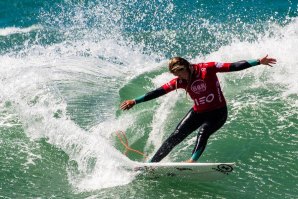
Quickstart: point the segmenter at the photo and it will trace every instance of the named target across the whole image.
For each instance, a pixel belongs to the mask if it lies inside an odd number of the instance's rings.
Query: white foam
[[[38,25],[33,25],[31,26],[26,28],[14,27],[8,27],[0,29],[0,36],[6,36],[14,34],[20,34],[27,33],[31,32],[35,30],[42,29],[42,26]]]
[[[120,129],[125,130],[133,121],[130,116],[117,120],[114,117],[115,108],[108,105],[102,107],[107,119],[95,126],[89,130],[85,130],[79,127],[74,121],[70,120],[67,114],[67,100],[70,98],[87,94],[92,96],[92,92],[87,91],[108,93],[112,98],[107,98],[107,102],[117,102],[118,91],[121,85],[127,81],[127,77],[130,73],[122,73],[122,71],[131,71],[131,76],[135,75],[129,66],[139,61],[126,53],[122,58],[128,62],[124,64],[117,64],[105,59],[97,59],[93,56],[87,57],[75,56],[78,51],[85,50],[86,46],[74,42],[76,48],[72,48],[63,43],[45,47],[39,46],[34,46],[26,51],[22,56],[1,55],[0,72],[0,80],[1,107],[6,100],[11,103],[24,127],[29,138],[34,139],[46,138],[49,143],[63,150],[69,157],[70,161],[75,161],[77,166],[77,172],[73,172],[73,168],[69,168],[69,181],[79,191],[86,190],[90,190],[122,185],[131,182],[135,174],[125,169],[131,162],[123,155],[113,147],[113,143],[109,138],[113,132]],[[96,49],[96,44],[91,45],[93,52],[101,51],[101,48],[110,49],[109,54],[105,54],[106,58],[118,55],[121,46],[114,48],[111,42],[107,43],[102,42]],[[56,84],[67,84],[71,83],[75,84],[72,92],[65,96]],[[90,88],[83,88],[79,90],[80,82],[88,82]],[[34,157],[28,153],[28,160],[27,164],[34,164]],[[9,117],[3,125],[9,126]],[[129,51],[129,48],[122,47],[123,50]],[[59,117],[53,117],[58,112]],[[142,67],[140,71],[145,70]],[[131,54],[135,53],[131,50]],[[134,67],[138,67],[137,63]]]
[[[146,144],[145,151],[148,151],[150,147],[152,147],[156,150],[160,147],[163,142],[163,141],[168,134],[168,132],[165,132],[165,126],[167,123],[167,119],[168,119],[171,112],[177,101],[181,96],[181,92],[172,92],[158,99],[158,101],[159,105],[155,112],[154,112],[152,124],[152,129],[150,133]],[[175,77],[169,73],[163,73],[152,80],[155,86],[155,87],[159,87],[166,83]],[[164,161],[169,161],[169,157],[165,157]],[[152,155],[154,154],[149,154]]]
[[[41,45],[36,40],[34,44],[30,44],[30,39],[24,42],[22,50],[13,51],[0,56],[0,105],[2,106],[6,101],[10,102],[25,130],[26,135],[32,140],[44,138],[52,145],[64,151],[69,157],[68,175],[70,183],[79,191],[92,190],[122,185],[130,183],[136,174],[125,169],[133,163],[129,159],[114,148],[114,144],[110,139],[113,132],[120,129],[125,130],[134,121],[130,115],[115,119],[116,102],[118,103],[118,91],[128,81],[135,76],[158,67],[153,56],[144,55],[141,49],[123,42],[117,27],[101,12],[104,9],[99,6],[89,11],[84,9],[75,11],[77,15],[73,17],[67,13],[62,13],[58,16],[51,16],[51,13],[43,13],[44,18],[49,19],[43,23],[50,26],[51,31],[62,33],[65,39],[60,43]],[[70,119],[67,110],[69,100],[94,94],[106,97],[106,101],[100,100],[102,112],[95,124],[90,130],[83,129]],[[0,30],[0,36],[4,36],[27,33],[42,28],[41,26],[33,26],[26,28],[9,27]],[[100,27],[86,27],[84,17],[97,14]],[[35,158],[44,158],[32,156],[28,150],[28,160],[25,166],[34,163]],[[73,20],[74,27],[64,27],[64,21]],[[3,115],[6,122],[0,125],[9,126],[9,116]],[[110,37],[104,37],[106,32],[111,33]],[[102,24],[100,20],[105,20],[106,24]],[[55,30],[57,22],[59,30]]]

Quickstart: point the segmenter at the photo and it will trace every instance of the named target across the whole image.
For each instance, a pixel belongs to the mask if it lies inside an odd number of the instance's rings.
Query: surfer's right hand
[[[123,104],[120,105],[120,109],[123,110],[129,110],[130,109],[136,104],[135,100],[127,100],[121,103]]]

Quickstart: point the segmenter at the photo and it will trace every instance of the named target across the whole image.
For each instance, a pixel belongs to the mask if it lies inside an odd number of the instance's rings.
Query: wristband
[[[143,102],[144,100],[145,95],[141,95],[143,96],[137,97],[138,98],[134,99],[136,105],[137,104]]]
[[[247,60],[248,63],[252,66],[260,65],[260,60],[258,59],[253,59],[251,60]]]

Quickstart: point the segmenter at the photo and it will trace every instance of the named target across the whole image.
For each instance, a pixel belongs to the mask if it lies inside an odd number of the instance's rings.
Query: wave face
[[[171,0],[151,1],[83,1],[55,0],[40,2],[27,0],[23,1],[1,1],[0,6],[0,108],[0,155],[1,197],[16,198],[41,197],[82,198],[170,198],[251,198],[294,198],[297,194],[297,153],[298,77],[297,60],[298,32],[297,1],[213,1],[187,1],[179,2]],[[213,182],[191,182],[140,178],[126,168],[134,161],[143,161],[143,157],[129,152],[127,157],[121,153],[123,148],[115,137],[116,130],[125,130],[131,146],[151,156],[173,130],[179,121],[192,105],[183,91],[173,92],[156,100],[140,104],[130,111],[122,112],[118,108],[121,101],[137,97],[165,83],[173,77],[167,71],[167,60],[173,56],[182,56],[194,63],[208,61],[230,62],[261,57],[267,54],[278,59],[278,64],[274,67],[259,66],[235,73],[218,74],[228,103],[229,117],[226,125],[210,138],[207,149],[199,162],[236,162],[236,173],[223,181]],[[183,161],[189,158],[196,136],[195,132],[174,149],[164,161]]]

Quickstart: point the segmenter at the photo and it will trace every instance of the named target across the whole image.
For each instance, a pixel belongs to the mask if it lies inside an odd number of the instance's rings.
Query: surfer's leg
[[[206,118],[205,121],[200,128],[198,132],[198,134],[195,146],[193,150],[191,159],[195,161],[197,161],[204,151],[207,144],[208,139],[210,136],[212,134],[222,127],[226,121],[227,117],[227,107],[212,111],[206,114]]]
[[[191,109],[181,121],[177,126],[175,130],[164,142],[153,157],[150,162],[157,162],[161,161],[164,157],[168,155],[173,148],[177,145],[200,126],[201,126],[203,121],[198,113],[195,113],[193,109]]]

